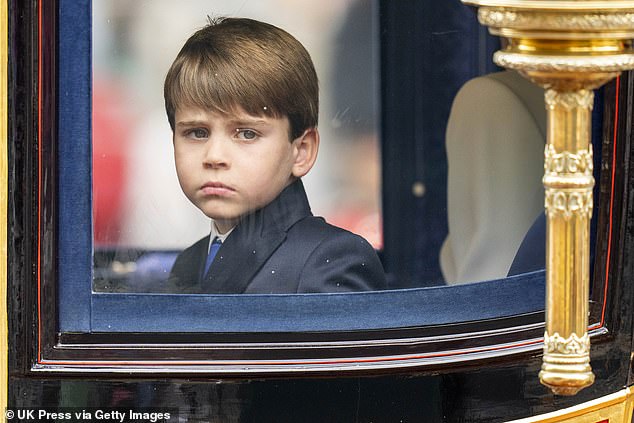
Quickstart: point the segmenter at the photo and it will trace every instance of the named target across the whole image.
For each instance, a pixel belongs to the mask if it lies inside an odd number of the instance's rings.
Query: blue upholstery
[[[246,295],[179,295],[157,294],[93,294],[92,329],[97,332],[144,332],[165,331],[188,332],[239,332],[322,331],[381,329],[445,324],[463,321],[472,321],[528,313],[543,309],[545,293],[544,270],[509,278],[454,286],[338,294]]]
[[[59,247],[58,251],[60,328],[72,327],[75,331],[86,331],[90,329],[91,281],[92,268],[91,175],[92,154],[91,149],[91,113],[92,109],[91,86],[91,2],[87,0],[60,0],[59,5],[59,85],[58,131],[59,135],[58,153],[59,201]]]
[[[509,271],[508,275],[515,275],[526,272],[530,272],[543,269],[545,268],[545,259],[546,253],[545,249],[546,239],[546,220],[545,213],[541,213],[530,228],[520,246]]]

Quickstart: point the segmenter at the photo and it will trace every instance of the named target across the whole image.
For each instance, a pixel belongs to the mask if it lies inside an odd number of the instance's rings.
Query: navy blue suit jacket
[[[176,293],[268,294],[275,293],[298,293],[343,292],[386,289],[384,270],[375,251],[363,238],[327,223],[321,218],[313,216],[301,181],[297,180],[282,191],[275,200],[263,208],[243,218],[221,246],[207,275],[201,277],[209,245],[209,236],[203,238],[179,254],[173,267],[168,282],[169,292]]]

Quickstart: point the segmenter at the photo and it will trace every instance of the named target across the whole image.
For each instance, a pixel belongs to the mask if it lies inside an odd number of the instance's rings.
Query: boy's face
[[[299,140],[289,141],[289,123],[287,118],[274,118],[263,116],[252,116],[240,111],[235,114],[225,115],[194,107],[183,107],[176,110],[174,134],[173,138],[176,168],[180,184],[186,196],[206,215],[215,220],[219,230],[224,232],[234,226],[241,216],[265,206],[275,199],[283,189],[293,181],[294,177],[303,176],[297,172],[297,159],[302,155],[297,145]]]

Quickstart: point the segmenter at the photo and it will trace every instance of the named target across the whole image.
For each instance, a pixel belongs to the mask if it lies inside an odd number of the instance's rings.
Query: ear
[[[299,137],[292,141],[294,152],[294,161],[292,169],[293,176],[300,178],[307,174],[313,166],[317,157],[320,139],[318,131],[316,127],[308,129]]]

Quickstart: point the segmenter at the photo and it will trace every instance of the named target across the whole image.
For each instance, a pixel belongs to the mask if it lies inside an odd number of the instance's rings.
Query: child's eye
[[[195,128],[187,131],[185,135],[192,138],[197,139],[203,139],[208,137],[208,132],[206,129],[200,128]]]
[[[258,135],[254,130],[246,129],[237,129],[236,132],[237,137],[242,140],[255,140],[258,136]]]

